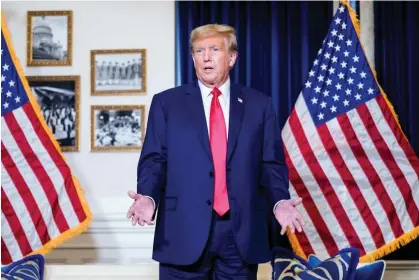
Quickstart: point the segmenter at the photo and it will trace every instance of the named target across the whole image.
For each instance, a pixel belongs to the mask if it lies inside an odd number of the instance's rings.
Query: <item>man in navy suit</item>
[[[273,211],[282,228],[281,235],[288,229],[301,231],[304,222],[296,207],[301,202],[301,198],[291,199],[288,190],[288,171],[285,163],[280,131],[270,98],[264,94],[253,89],[232,83],[229,78],[229,72],[237,59],[237,44],[234,29],[225,25],[212,24],[195,28],[191,33],[190,42],[191,51],[198,82],[173,88],[154,95],[150,109],[145,139],[137,170],[137,193],[130,191],[129,195],[134,201],[127,214],[133,225],[152,225],[156,216],[153,259],[160,263],[160,279],[256,279],[258,264],[269,261],[271,256],[268,242],[267,211]]]

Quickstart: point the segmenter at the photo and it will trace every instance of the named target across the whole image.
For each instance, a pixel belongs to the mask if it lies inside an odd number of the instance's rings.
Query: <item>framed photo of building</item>
[[[117,49],[115,50],[91,50],[91,95],[141,95],[145,94],[147,89],[146,68],[146,49]]]
[[[26,76],[32,92],[41,110],[47,125],[50,129],[55,138],[59,144],[63,152],[79,152],[79,135],[80,113],[80,76]]]
[[[145,118],[146,114],[145,109],[145,105],[91,105],[91,151],[97,152],[106,151],[140,151],[142,147],[145,133]]]
[[[72,66],[72,21],[73,23],[72,11],[27,11],[27,66]]]

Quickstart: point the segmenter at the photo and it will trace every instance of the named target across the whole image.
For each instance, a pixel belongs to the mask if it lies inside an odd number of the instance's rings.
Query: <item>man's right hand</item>
[[[128,196],[134,200],[134,201],[127,214],[127,218],[132,220],[132,224],[134,227],[137,223],[143,227],[145,224],[152,225],[154,224],[153,218],[154,210],[154,206],[152,200],[149,198],[140,194],[138,194],[132,191],[128,191]]]

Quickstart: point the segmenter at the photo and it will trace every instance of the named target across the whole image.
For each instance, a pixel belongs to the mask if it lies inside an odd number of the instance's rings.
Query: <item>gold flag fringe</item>
[[[43,128],[47,133],[53,144],[60,155],[62,160],[69,166],[62,153],[60,145],[59,145],[45,121],[39,106],[31,91],[27,80],[25,76],[19,60],[16,55],[15,51],[12,44],[11,36],[7,27],[5,17],[2,10],[1,17],[1,29],[11,57],[19,77],[28,96],[30,104],[31,104]],[[66,241],[80,234],[88,229],[92,221],[92,214],[90,210],[86,198],[85,200],[84,192],[77,179],[75,176],[72,175],[72,180],[76,189],[78,197],[82,205],[84,213],[86,214],[86,219],[76,226],[67,230],[51,240],[42,247],[35,250],[28,255],[40,254],[44,255],[48,253],[53,249],[57,247]]]
[[[394,240],[388,243],[372,252],[360,257],[360,262],[363,263],[368,262],[372,262],[389,254],[419,237],[419,226],[418,226]],[[393,106],[388,99],[387,96],[379,83],[378,83],[376,71],[371,65],[367,57],[368,64],[373,74],[375,80],[380,90],[380,92],[384,98],[402,133],[408,143],[410,143],[401,128],[398,117],[395,111]],[[364,53],[365,55],[365,50],[360,39],[360,23],[355,11],[346,0],[340,0],[341,4],[345,6],[348,10],[352,23],[356,31],[357,36]],[[302,248],[295,234],[291,233],[289,229],[287,231],[287,236],[290,242],[292,248],[295,254],[307,260],[307,257]]]
[[[301,246],[296,236],[296,234],[292,234],[290,230],[288,228],[287,230],[287,236],[289,240],[291,246],[295,254],[300,257],[306,260],[308,259],[307,255],[306,255]]]

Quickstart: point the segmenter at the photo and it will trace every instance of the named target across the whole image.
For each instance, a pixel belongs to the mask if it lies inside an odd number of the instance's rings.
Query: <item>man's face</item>
[[[215,35],[213,36],[204,38],[195,42],[193,46],[193,59],[197,77],[202,83],[209,87],[219,87],[227,80],[230,68],[234,65],[237,55],[236,53],[229,53],[226,39],[221,36]]]

